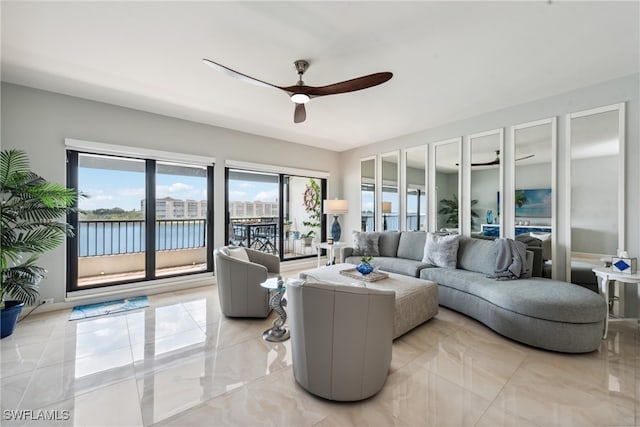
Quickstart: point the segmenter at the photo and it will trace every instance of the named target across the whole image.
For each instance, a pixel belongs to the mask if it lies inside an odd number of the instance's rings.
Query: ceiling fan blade
[[[201,60],[207,65],[214,69],[227,75],[258,86],[273,88],[282,89],[277,86],[260,80],[246,75],[224,66],[208,59],[204,58]]]
[[[500,164],[500,160],[499,159],[495,159],[495,160],[489,162],[477,163],[471,163],[471,166],[489,166],[498,165]]]
[[[391,79],[394,75],[390,72],[381,72],[325,86],[317,87],[303,85],[299,85],[279,88],[287,92],[296,93],[303,93],[312,97],[322,96],[357,91],[379,85]]]
[[[306,119],[306,112],[305,105],[303,104],[296,104],[296,106],[294,112],[294,123],[300,123],[305,121]]]

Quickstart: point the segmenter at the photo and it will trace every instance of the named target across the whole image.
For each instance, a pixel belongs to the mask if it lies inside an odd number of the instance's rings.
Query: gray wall
[[[568,182],[564,173],[564,166],[569,153],[566,135],[566,114],[621,102],[626,102],[626,179],[627,186],[626,209],[626,231],[627,251],[633,256],[640,256],[640,230],[637,218],[640,218],[640,193],[637,189],[640,184],[640,170],[637,166],[640,162],[639,86],[640,74],[635,74],[585,88],[574,90],[555,96],[462,120],[401,137],[380,142],[344,152],[341,157],[342,179],[344,183],[343,193],[349,200],[359,200],[359,189],[358,164],[360,158],[385,153],[391,150],[414,147],[421,144],[428,144],[480,132],[503,127],[507,129],[505,133],[505,146],[510,148],[513,144],[508,128],[513,125],[558,116],[558,228],[559,260],[565,260],[566,249],[569,238],[568,219],[564,214],[569,209],[567,197],[563,197],[563,189],[567,188]],[[359,229],[357,214],[351,212],[344,217],[345,230]],[[559,278],[563,279],[565,275],[564,262],[558,262]],[[615,169],[598,172],[603,173],[617,174]]]
[[[62,183],[66,181],[65,147],[63,139],[68,138],[189,154],[216,157],[214,186],[214,242],[217,247],[224,243],[224,166],[226,159],[330,172],[328,192],[329,198],[342,197],[338,153],[330,151],[211,126],[68,96],[10,84],[2,83],[1,116],[1,133],[2,149],[17,148],[25,150],[30,157],[32,169],[49,180]],[[41,286],[41,298],[54,298],[57,303],[64,298],[66,286],[65,248],[61,247],[41,257],[42,265],[49,271]]]

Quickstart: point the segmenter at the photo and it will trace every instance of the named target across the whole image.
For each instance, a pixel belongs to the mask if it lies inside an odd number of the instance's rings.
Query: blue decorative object
[[[356,266],[356,270],[363,275],[367,275],[373,272],[374,268],[367,262],[362,262]]]
[[[334,242],[338,242],[340,241],[341,233],[341,229],[340,225],[338,221],[338,217],[336,214],[334,217],[334,221],[332,222],[330,231]]]
[[[493,224],[494,219],[492,210],[487,210],[486,215],[486,220],[487,224]]]
[[[624,261],[622,260],[620,260],[614,264],[617,269],[621,271],[622,271],[626,270],[630,268],[630,265]]]

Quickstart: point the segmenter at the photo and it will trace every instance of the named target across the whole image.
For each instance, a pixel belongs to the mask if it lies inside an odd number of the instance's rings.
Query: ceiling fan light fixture
[[[310,101],[310,97],[308,95],[301,93],[294,93],[291,97],[292,102],[296,103],[297,104],[304,104]]]

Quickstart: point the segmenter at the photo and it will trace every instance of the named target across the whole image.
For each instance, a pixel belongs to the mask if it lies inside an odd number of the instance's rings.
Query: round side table
[[[274,319],[272,323],[272,327],[266,330],[263,334],[263,339],[273,342],[278,342],[286,340],[290,338],[290,331],[284,327],[287,317],[286,312],[284,308],[287,304],[287,300],[283,296],[286,289],[284,279],[280,276],[269,279],[261,284],[262,287],[269,289],[270,293],[269,302],[270,307],[278,314],[278,318]]]

